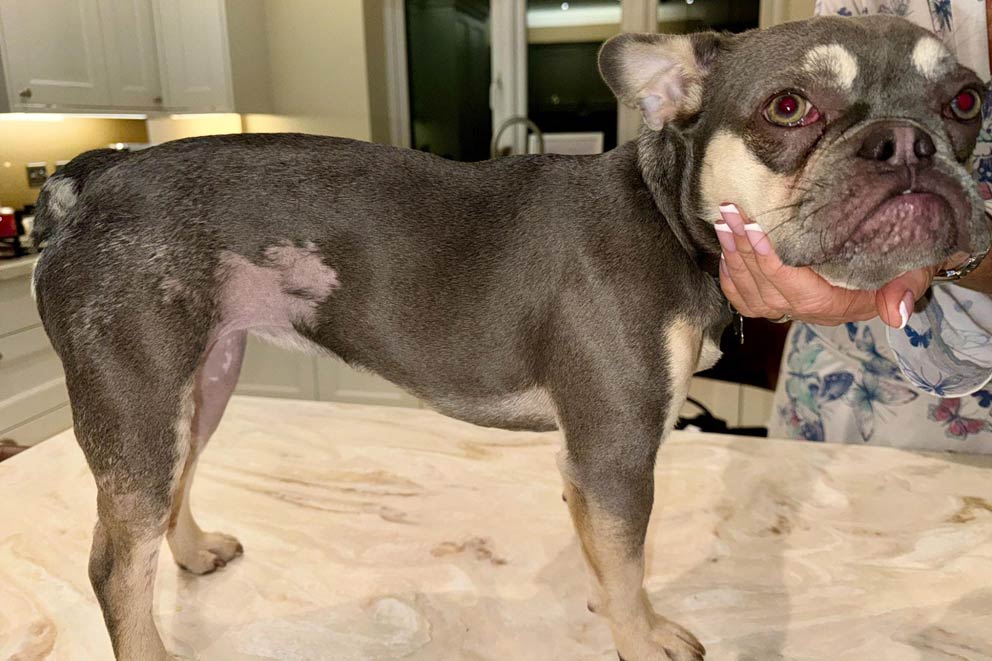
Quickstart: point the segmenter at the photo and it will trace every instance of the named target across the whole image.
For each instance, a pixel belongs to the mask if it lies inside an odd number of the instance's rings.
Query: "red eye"
[[[788,96],[784,96],[779,98],[776,104],[776,113],[782,116],[794,116],[800,108],[800,101],[794,96],[790,95]]]
[[[799,94],[794,92],[783,92],[772,98],[765,107],[764,116],[769,122],[782,127],[796,127],[809,125],[817,121],[821,114],[809,101]]]
[[[969,121],[978,117],[981,112],[982,100],[977,91],[969,88],[961,91],[954,97],[949,105],[950,116],[962,121]]]

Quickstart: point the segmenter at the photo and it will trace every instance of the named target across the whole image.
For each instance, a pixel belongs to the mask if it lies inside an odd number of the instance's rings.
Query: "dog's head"
[[[620,100],[640,108],[649,130],[677,130],[692,144],[692,184],[698,221],[714,222],[720,203],[733,202],[768,234],[785,264],[811,266],[832,282],[850,287],[875,288],[911,269],[939,263],[957,253],[977,253],[989,245],[989,231],[975,184],[964,167],[980,132],[983,85],[973,71],[962,66],[934,35],[902,19],[882,15],[855,19],[823,17],[735,35],[707,33],[682,36],[624,34],[607,41],[600,54],[600,71]]]

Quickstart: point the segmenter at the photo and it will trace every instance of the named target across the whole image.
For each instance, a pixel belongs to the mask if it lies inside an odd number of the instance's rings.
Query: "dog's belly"
[[[514,430],[549,431],[558,429],[557,414],[554,404],[546,390],[542,388],[531,388],[526,390],[505,394],[479,397],[439,396],[430,398],[427,403],[440,412],[451,417],[478,425]]]

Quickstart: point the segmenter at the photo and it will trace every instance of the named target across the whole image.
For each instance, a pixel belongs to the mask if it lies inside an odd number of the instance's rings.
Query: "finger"
[[[734,281],[730,273],[725,259],[721,255],[719,277],[722,290],[730,303],[737,312],[746,317],[753,317],[758,316],[741,293],[737,285]]]
[[[795,318],[827,325],[835,325],[849,321],[858,321],[874,318],[877,314],[874,293],[839,288],[832,285],[811,269],[785,265],[775,251],[769,237],[757,223],[747,223],[745,218],[735,211],[740,220],[735,222],[733,218],[735,206],[729,204],[721,207],[721,213],[726,213],[729,225],[735,225],[744,231],[750,250],[737,247],[745,263],[750,267],[762,298],[770,307],[789,311]]]
[[[735,243],[736,250],[745,256],[749,256],[753,254],[754,250],[747,233],[749,229],[753,229],[759,226],[755,223],[750,223],[734,203],[724,203],[719,206],[719,212],[724,222],[731,230]]]
[[[768,307],[759,292],[759,287],[750,271],[745,264],[738,251],[723,252],[721,258],[721,285],[728,280],[733,286],[739,300],[730,302],[743,314],[748,310],[747,316],[777,316]]]
[[[768,278],[756,262],[757,256],[749,236],[756,231],[763,235],[758,224],[746,222],[746,218],[733,203],[721,204],[719,210],[726,226],[731,230],[734,241],[734,250],[750,273],[756,286],[756,293],[762,300],[765,306],[771,309],[782,310],[791,307],[775,286]],[[722,246],[730,243],[723,239]],[[765,244],[770,247],[770,243],[766,239]]]
[[[876,295],[876,302],[878,314],[887,325],[899,329],[904,328],[912,315],[915,303],[929,288],[932,281],[932,272],[928,269],[919,269],[901,275],[878,291]]]

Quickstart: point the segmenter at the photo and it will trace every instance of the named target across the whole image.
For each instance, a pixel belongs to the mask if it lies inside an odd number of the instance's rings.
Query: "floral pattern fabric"
[[[819,441],[867,443],[917,449],[992,453],[992,298],[954,285],[935,285],[926,304],[902,330],[891,329],[878,320],[829,328],[796,323],[788,338],[769,431],[771,436]],[[817,0],[817,13],[847,16],[881,13],[900,15],[934,31],[965,65],[972,67],[985,81],[990,77],[984,1],[973,0]],[[988,89],[983,112],[983,126],[973,160],[973,172],[990,214],[992,195],[992,89]]]
[[[992,367],[983,367],[961,358],[954,374],[968,374],[975,380],[930,376],[925,383],[911,378],[906,365],[923,364],[937,346],[932,328],[924,330],[916,315],[903,331],[891,331],[890,338],[901,332],[904,339],[897,354],[886,339],[889,329],[879,320],[827,328],[795,322],[789,334],[769,427],[770,437],[830,442],[867,443],[922,450],[949,450],[974,453],[992,453]],[[983,296],[955,286],[946,287],[958,295]],[[964,382],[970,387],[954,395]],[[928,367],[914,369],[933,375]],[[992,357],[992,345],[988,345],[987,359]],[[992,338],[991,325],[985,339]]]

